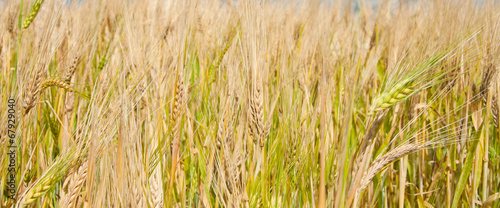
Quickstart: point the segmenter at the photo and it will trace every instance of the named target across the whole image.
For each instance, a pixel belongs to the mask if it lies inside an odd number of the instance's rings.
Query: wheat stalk
[[[221,114],[217,134],[217,146],[218,150],[217,153],[222,161],[219,167],[219,173],[223,174],[219,178],[219,180],[225,181],[225,184],[228,189],[230,195],[229,198],[229,202],[235,204],[237,200],[238,188],[237,190],[238,178],[238,172],[239,151],[235,150],[235,142],[233,133],[234,131],[234,127],[233,123],[235,114],[234,111],[236,107],[233,97],[229,92],[224,105],[224,109]]]
[[[184,113],[185,109],[185,99],[186,95],[184,83],[184,78],[182,70],[179,69],[176,78],[176,85],[174,91],[174,99],[172,105],[172,111],[169,126],[170,130],[170,134],[169,136],[171,140],[172,153],[176,155],[178,150],[181,125],[182,117]],[[164,145],[164,139],[159,141],[159,142],[157,147],[151,155],[151,158],[149,164],[149,169],[148,173],[151,175],[159,162],[159,158],[166,152],[168,145]],[[176,164],[172,164],[172,168],[174,168]],[[174,160],[174,157],[171,159]]]

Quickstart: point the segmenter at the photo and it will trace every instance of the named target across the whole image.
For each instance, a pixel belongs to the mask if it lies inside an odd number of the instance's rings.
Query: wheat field
[[[241,0],[134,1],[116,0],[0,0],[0,189],[0,207],[148,207],[333,207],[337,208],[360,207],[500,207],[500,130],[498,126],[500,45],[500,2],[492,0],[374,1],[273,0],[265,1]]]

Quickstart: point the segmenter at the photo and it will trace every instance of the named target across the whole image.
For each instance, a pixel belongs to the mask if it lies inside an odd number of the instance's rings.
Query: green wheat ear
[[[388,91],[381,94],[372,108],[370,113],[373,114],[379,111],[381,111],[392,107],[398,103],[399,103],[403,101],[412,95],[415,90],[415,86],[409,79],[405,79],[394,86]]]
[[[388,109],[408,99],[410,96],[427,88],[441,83],[452,78],[453,77],[445,78],[445,76],[457,68],[458,65],[440,70],[435,73],[431,72],[432,69],[442,64],[447,60],[451,60],[464,52],[457,52],[457,49],[477,34],[477,31],[471,31],[457,37],[457,38],[453,43],[436,52],[430,57],[423,60],[416,60],[419,64],[412,66],[402,63],[403,67],[396,70],[396,73],[405,74],[398,79],[394,80],[395,82],[390,82],[380,95],[378,95],[370,108],[368,115],[373,115],[380,111]],[[470,63],[474,60],[466,60],[462,63]]]
[[[44,1],[45,0],[38,1],[40,0],[38,0],[32,5],[31,12],[25,20],[23,24],[23,29],[25,29],[29,27],[29,26],[37,15],[41,6]]]

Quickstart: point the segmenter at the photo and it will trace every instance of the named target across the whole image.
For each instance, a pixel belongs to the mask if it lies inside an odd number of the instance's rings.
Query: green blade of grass
[[[468,154],[461,174],[454,193],[453,198],[452,206],[450,207],[454,208],[458,207],[463,190],[464,190],[469,176],[472,171],[472,168],[474,160],[475,152],[477,148],[479,141],[479,136],[482,134],[478,131],[476,137],[474,140],[471,146],[469,154]],[[479,129],[482,129],[482,125],[481,128]]]

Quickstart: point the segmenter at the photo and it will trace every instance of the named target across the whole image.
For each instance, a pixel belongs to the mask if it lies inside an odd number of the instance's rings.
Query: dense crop
[[[0,177],[1,207],[442,207],[500,207],[500,132],[498,126],[500,43],[500,6],[493,1],[479,2],[470,0],[404,1],[383,1],[374,7],[370,2],[288,1],[155,1],[90,1],[9,0],[0,2]]]

